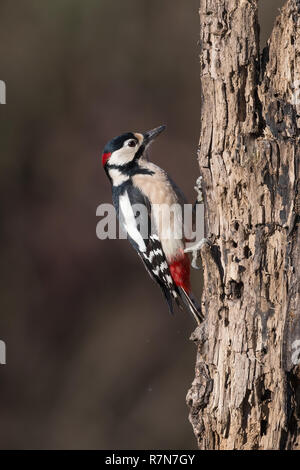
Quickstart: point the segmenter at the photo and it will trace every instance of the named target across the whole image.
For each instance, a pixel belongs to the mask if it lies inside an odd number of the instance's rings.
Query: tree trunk
[[[213,246],[205,245],[200,252],[205,276],[202,304],[206,320],[193,334],[192,338],[197,344],[196,375],[186,399],[190,408],[190,418],[200,449],[297,449],[300,443],[300,219],[300,150],[299,146],[300,98],[300,0],[288,0],[276,21],[268,46],[260,58],[259,47],[259,28],[257,16],[257,0],[201,0],[200,14],[201,78],[202,96],[199,162],[204,194],[206,232]]]

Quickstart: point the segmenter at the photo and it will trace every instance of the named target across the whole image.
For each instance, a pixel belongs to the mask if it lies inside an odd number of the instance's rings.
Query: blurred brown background
[[[1,220],[0,224],[1,252],[1,297],[0,338],[7,344],[7,365],[0,366],[0,449],[33,448],[179,449],[196,448],[184,399],[194,373],[195,347],[188,339],[194,325],[191,317],[181,312],[171,318],[159,289],[150,280],[139,260],[126,241],[96,239],[96,207],[102,202],[111,202],[110,185],[101,167],[100,155],[106,141],[125,131],[143,131],[166,122],[168,129],[151,149],[152,159],[170,172],[190,201],[194,200],[193,184],[198,174],[196,158],[200,108],[199,72],[197,44],[199,25],[197,0],[184,1],[132,0],[113,2],[106,0],[63,0],[15,2],[0,0],[0,78],[7,83],[7,104],[0,107],[1,131]],[[262,35],[265,39],[282,1],[261,0]]]

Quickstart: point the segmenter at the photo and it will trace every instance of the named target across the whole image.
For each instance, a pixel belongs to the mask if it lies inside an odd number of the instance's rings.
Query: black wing
[[[153,234],[149,236],[149,241],[147,245],[147,252],[138,252],[151,278],[158,283],[162,290],[167,301],[171,313],[173,313],[173,305],[172,300],[174,299],[179,307],[181,307],[179,300],[179,294],[178,289],[172,278],[167,261],[164,254],[161,244],[157,235]]]
[[[154,281],[156,281],[161,288],[167,301],[171,313],[173,313],[173,298],[180,307],[179,301],[180,297],[178,288],[174,282],[160,241],[153,223],[151,224],[151,205],[147,197],[142,194],[141,191],[128,182],[113,192],[113,199],[119,219],[120,223],[125,231],[127,232],[129,241],[138,253],[143,262],[146,269]],[[130,213],[130,209],[135,205],[142,206],[146,209],[142,211],[142,216],[140,211]]]

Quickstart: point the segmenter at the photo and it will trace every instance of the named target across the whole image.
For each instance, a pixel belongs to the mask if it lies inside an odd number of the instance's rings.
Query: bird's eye
[[[128,145],[130,147],[135,147],[136,145],[136,141],[134,140],[129,140]]]

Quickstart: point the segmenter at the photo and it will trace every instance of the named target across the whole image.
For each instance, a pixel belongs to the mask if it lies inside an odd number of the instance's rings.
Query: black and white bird
[[[173,312],[173,299],[180,308],[183,303],[188,307],[198,324],[204,319],[199,305],[191,292],[190,281],[190,263],[188,255],[184,252],[185,246],[182,212],[183,199],[182,194],[166,172],[148,160],[146,153],[147,148],[160,133],[164,130],[166,126],[161,126],[145,133],[128,132],[114,138],[106,144],[102,156],[102,164],[112,185],[112,196],[117,215],[120,223],[128,235],[128,239],[139,255],[152,279],[156,281],[162,290],[168,303],[170,311]],[[142,225],[134,208],[137,204],[145,208],[146,219]],[[166,215],[163,209],[170,208],[170,213]],[[175,232],[180,235],[174,236]]]

